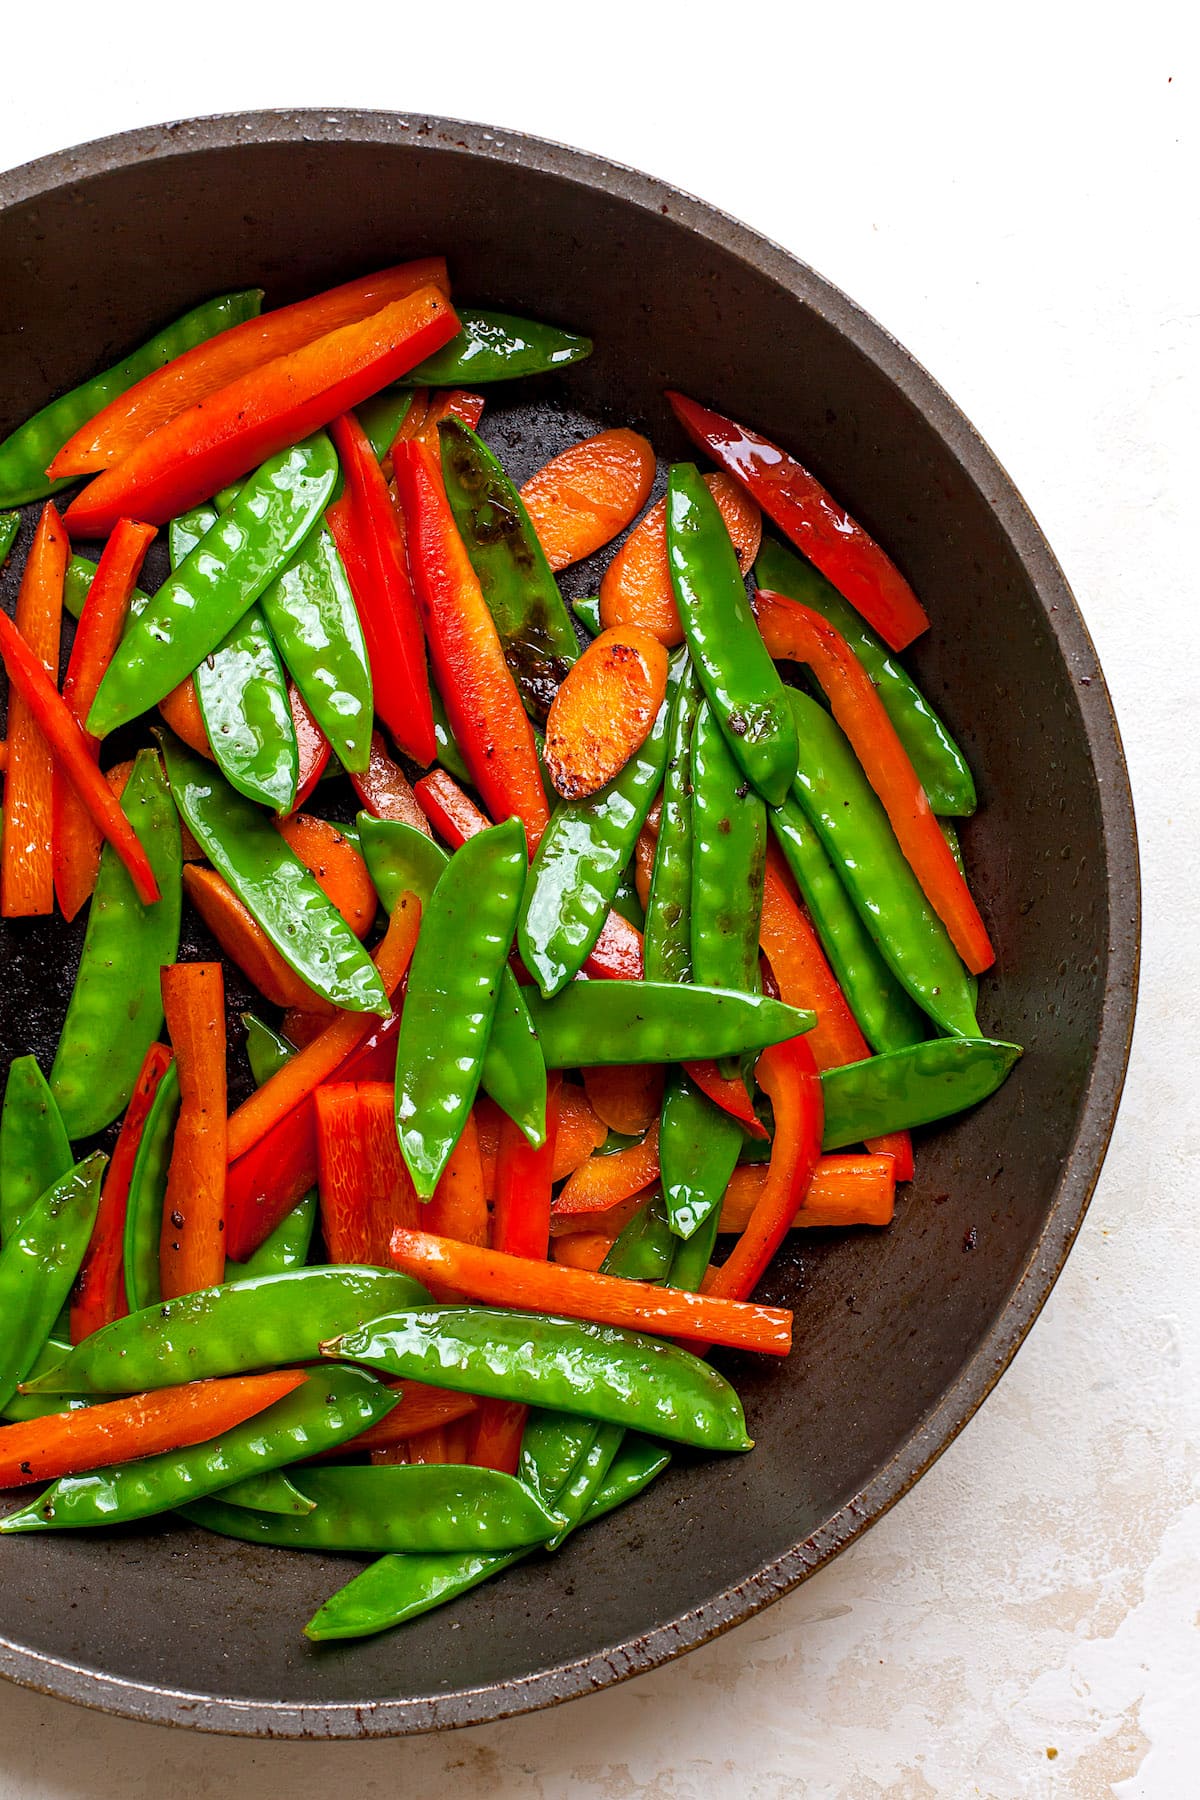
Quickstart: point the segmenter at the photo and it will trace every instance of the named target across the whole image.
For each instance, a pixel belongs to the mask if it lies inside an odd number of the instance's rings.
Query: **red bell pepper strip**
[[[440,459],[440,441],[437,429],[439,421],[453,417],[473,429],[477,427],[485,406],[484,397],[464,390],[453,389],[441,394],[428,405],[417,429],[402,435],[425,446],[436,459]]]
[[[545,1142],[535,1150],[512,1120],[502,1114],[496,1164],[492,1236],[493,1249],[545,1262],[549,1251],[552,1182],[561,1082],[559,1071],[548,1073]],[[516,1475],[528,1408],[516,1403],[488,1399],[481,1402],[468,1457],[473,1465]]]
[[[53,749],[43,732],[36,708],[14,676],[8,711],[8,759],[4,792],[4,827],[0,858],[0,913],[5,917],[51,914],[54,905],[52,831]],[[14,636],[47,687],[53,694],[58,671],[63,589],[69,549],[66,532],[52,502],[43,509],[20,583],[14,622],[5,615],[3,631]]]
[[[478,580],[456,528],[437,465],[421,445],[411,442],[394,446],[395,481],[405,519],[410,568],[438,685],[453,731],[486,808],[497,822],[514,815],[522,818],[532,856],[549,817],[531,728]]]
[[[181,1449],[216,1437],[275,1403],[304,1382],[306,1374],[296,1370],[196,1382],[0,1427],[0,1488],[26,1485]]]
[[[158,427],[88,485],[71,504],[66,515],[67,528],[85,537],[105,537],[121,516],[135,516],[159,525],[191,508],[296,441],[311,434],[405,372],[456,334],[460,325],[440,290],[427,286],[360,321],[334,331],[237,378]]]
[[[381,734],[377,731],[372,734],[369,763],[365,771],[350,774],[350,779],[364,808],[378,818],[403,822],[428,836],[432,835],[428,821],[404,772],[388,753]]]
[[[991,966],[996,957],[980,914],[908,756],[867,671],[837,629],[814,610],[781,595],[760,590],[755,607],[764,640],[773,657],[804,661],[813,669],[872,786],[884,806],[901,849],[968,969],[977,975]]]
[[[473,1113],[468,1115],[464,1128],[430,1200],[422,1206],[422,1224],[442,1237],[473,1245],[485,1245],[488,1240],[489,1222],[488,1203],[476,1125]]]
[[[392,1230],[401,1225],[416,1226],[423,1211],[400,1153],[395,1126],[393,1089],[387,1084],[329,1082],[317,1088],[314,1095],[321,1223],[330,1262],[386,1267]]]
[[[806,468],[767,438],[675,392],[668,391],[666,397],[691,440],[745,487],[752,497],[804,554],[896,651],[902,650],[929,626],[928,617],[910,586],[883,549],[848,514]]]
[[[687,1073],[711,1102],[735,1118],[750,1135],[763,1139],[769,1135],[755,1113],[745,1085],[738,1079],[721,1075],[714,1060],[686,1063]]]
[[[131,598],[149,546],[156,534],[153,527],[125,519],[119,521],[103,552],[81,613],[62,689],[62,697],[81,728],[122,633]],[[60,909],[67,920],[73,919],[94,890],[99,864],[102,838],[91,816],[62,771],[56,767],[53,780],[53,844],[55,889]],[[98,759],[99,742],[83,731],[94,761]]]
[[[54,479],[91,473],[121,459],[155,429],[233,381],[344,326],[358,322],[423,287],[434,286],[449,298],[449,282],[444,258],[430,257],[388,268],[251,319],[208,340],[146,376],[83,425],[59,451],[49,472]]]
[[[223,973],[220,963],[177,963],[162,970],[163,1009],[176,1057],[181,1103],[171,1154],[160,1235],[159,1265],[162,1296],[167,1300],[223,1282],[225,1266],[226,1104],[226,1041]]]
[[[61,766],[97,825],[127,869],[139,898],[147,905],[159,900],[159,891],[150,862],[129,821],[90,752],[85,735],[47,675],[43,663],[31,649],[8,615],[0,611],[0,652],[13,685],[29,709],[57,764]],[[6,821],[5,841],[28,842]],[[50,871],[50,845],[46,842],[47,876]]]
[[[705,1275],[703,1293],[743,1300],[751,1294],[787,1232],[808,1191],[821,1153],[823,1110],[820,1081],[812,1050],[801,1036],[764,1051],[757,1065],[757,1080],[772,1101],[775,1129],[768,1176],[753,1215],[726,1262]]]
[[[230,1164],[247,1154],[263,1137],[326,1080],[365,1042],[379,1021],[370,1013],[339,1013],[318,1037],[280,1068],[236,1110],[229,1120],[228,1157]],[[385,936],[373,957],[389,998],[394,995],[410,963],[419,930],[421,910],[419,899],[407,892],[399,897]]]
[[[161,1079],[173,1060],[171,1050],[158,1041],[150,1046],[140,1071],[107,1170],[91,1239],[70,1303],[70,1338],[74,1344],[129,1312],[124,1280],[124,1232],[130,1182],[145,1123]]]
[[[235,1261],[245,1261],[319,1179],[314,1100],[310,1093],[274,1124],[250,1151],[228,1166],[226,1191],[228,1256]],[[369,1037],[333,1072],[338,1082],[390,1082],[394,1076],[399,1013],[393,1013],[387,1020],[377,1021]]]
[[[622,1150],[606,1154],[595,1153],[571,1173],[554,1204],[555,1217],[605,1211],[649,1187],[660,1175],[659,1128],[657,1119],[641,1142]]]
[[[424,766],[432,762],[437,751],[421,620],[408,573],[402,529],[382,469],[356,417],[343,414],[330,427],[346,484],[342,495],[327,511],[327,518],[344,565],[364,633],[371,668],[375,710],[401,748]]]
[[[298,774],[293,813],[299,810],[310,796],[324,772],[331,754],[331,746],[294,682],[289,680],[287,686],[288,701],[298,748]]]
[[[620,1277],[601,1275],[453,1242],[422,1231],[398,1228],[391,1239],[392,1264],[423,1281],[441,1284],[473,1300],[742,1349],[786,1356],[791,1346],[792,1313],[786,1309],[664,1288]]]

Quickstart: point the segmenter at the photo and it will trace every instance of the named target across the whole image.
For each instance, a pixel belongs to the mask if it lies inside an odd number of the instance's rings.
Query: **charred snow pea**
[[[559,685],[579,653],[578,640],[553,573],[518,492],[493,453],[469,426],[451,417],[439,423],[443,478],[454,517],[501,641],[507,662],[527,711],[542,724]]]
[[[5,1241],[0,1253],[0,1409],[8,1404],[45,1345],[82,1262],[89,1241],[99,1201],[100,1184],[107,1157],[96,1152],[48,1186]]]
[[[1023,1051],[1016,1045],[980,1038],[951,1037],[935,1039],[881,1056],[821,1072],[824,1107],[823,1149],[829,1150],[950,1116],[986,1099],[1003,1083]]]
[[[400,1396],[356,1369],[313,1370],[303,1384],[261,1413],[215,1438],[179,1451],[168,1452],[90,1474],[60,1478],[28,1506],[0,1521],[0,1534],[115,1525],[151,1516],[202,1498],[238,1481],[318,1454],[359,1433],[387,1414]]]
[[[6,1242],[25,1214],[48,1187],[71,1169],[74,1160],[56,1101],[33,1055],[15,1058],[10,1065],[0,1117],[0,1243]]]
[[[491,310],[457,309],[461,331],[441,349],[401,378],[405,387],[457,387],[516,378],[561,369],[587,358],[593,349],[591,339],[535,321]]]
[[[556,999],[544,1000],[530,992],[530,1012],[548,1068],[574,1068],[615,1064],[704,1060],[766,1047],[813,1028],[813,1014],[761,995],[662,983],[607,980],[571,983]]]
[[[139,752],[120,802],[149,858],[162,897],[149,907],[139,900],[125,866],[107,843],[103,848],[75,984],[49,1078],[69,1138],[78,1139],[104,1129],[127,1105],[145,1056],[163,1024],[159,971],[176,960],[180,930],[182,857],[179,823],[157,754],[149,749]]]
[[[730,536],[716,503],[693,464],[673,465],[667,490],[667,554],[677,606],[704,691],[736,760],[752,785],[771,804],[781,803],[797,771],[796,727],[788,707],[786,691],[756,625]]]
[[[690,662],[680,679],[672,706],[663,783],[661,816],[645,919],[644,948],[645,980],[660,982],[684,982],[692,979],[691,940],[691,910],[693,847],[691,746],[696,720],[702,701],[698,679]]]
[[[765,806],[760,796],[751,789],[734,758],[710,706],[700,708],[692,739],[692,790],[693,858],[690,902],[692,977],[700,985],[759,991],[758,953],[767,831]]]
[[[511,945],[527,871],[524,826],[513,817],[470,838],[450,859],[422,916],[421,931],[409,970],[397,1044],[396,1122],[401,1151],[419,1196],[431,1196],[460,1136],[477,1091]]]
[[[341,1009],[377,1012],[386,1016],[390,1009],[384,986],[367,952],[307,869],[260,809],[233,789],[211,765],[164,729],[160,734],[171,791],[180,813],[214,866],[257,921],[289,966],[317,993]]]

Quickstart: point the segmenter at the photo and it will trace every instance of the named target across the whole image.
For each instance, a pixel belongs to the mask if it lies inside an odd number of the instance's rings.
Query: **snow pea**
[[[200,661],[194,677],[199,706],[208,740],[219,768],[233,787],[248,798],[284,816],[294,807],[300,756],[280,656],[259,604],[255,604],[238,620],[214,651]]]
[[[668,1079],[661,1112],[659,1138],[661,1179],[670,1228],[677,1239],[689,1239],[714,1211],[718,1212],[745,1138],[738,1121],[711,1103],[684,1071],[674,1070]]]
[[[25,1214],[47,1188],[70,1170],[74,1160],[58,1106],[34,1056],[15,1057],[9,1067],[0,1122],[0,1243],[6,1242]]]
[[[615,1064],[703,1060],[763,1048],[813,1028],[813,1014],[767,997],[725,990],[644,982],[608,980],[574,983],[550,1001],[527,989],[531,1017],[540,1041],[547,1068],[572,1068]]]
[[[975,784],[965,757],[942,720],[886,644],[855,609],[812,564],[770,539],[764,539],[755,567],[755,580],[759,588],[775,591],[807,605],[827,619],[846,640],[867,671],[921,781],[934,813],[964,816],[974,812],[976,804]]]
[[[99,1201],[101,1177],[108,1157],[95,1153],[51,1183],[24,1215],[0,1251],[0,1408],[7,1406],[41,1351],[69,1294],[89,1242]]]
[[[421,930],[409,970],[397,1042],[395,1117],[401,1151],[418,1195],[431,1196],[459,1138],[477,1092],[527,872],[526,840],[521,820],[512,818],[469,839],[449,860],[422,915]]]
[[[179,823],[157,753],[146,748],[138,753],[120,802],[150,860],[160,891],[160,900],[147,907],[138,897],[126,868],[107,842],[103,848],[76,978],[49,1079],[69,1138],[80,1139],[105,1128],[127,1106],[146,1053],[162,1026],[160,969],[174,962],[178,952],[181,909],[182,857]]]
[[[393,1271],[330,1265],[229,1282],[132,1312],[81,1341],[62,1362],[28,1385],[31,1391],[57,1393],[125,1393],[162,1388],[192,1380],[284,1366],[314,1359],[323,1340],[361,1327],[385,1309],[420,1305],[427,1295],[418,1282]]]
[[[173,1060],[162,1076],[143,1127],[130,1180],[123,1241],[123,1265],[126,1294],[131,1314],[152,1306],[160,1299],[159,1256],[162,1215],[175,1130],[181,1105],[178,1071]]]
[[[472,785],[472,777],[449,722],[442,699],[435,686],[431,682],[430,693],[434,722],[435,741],[437,746],[436,761],[463,785]]]
[[[765,804],[746,782],[709,704],[699,710],[692,738],[692,811],[691,954],[692,976],[697,984],[757,993],[759,986],[758,956],[767,831]]]
[[[796,727],[787,705],[786,691],[756,625],[729,534],[714,499],[692,463],[672,466],[667,489],[667,554],[677,606],[702,686],[733,754],[752,786],[771,804],[780,804],[795,776],[797,763]]]
[[[667,1284],[682,1291],[698,1292],[711,1260],[719,1225],[720,1209],[719,1205],[710,1208],[690,1237],[678,1240]]]
[[[601,1272],[649,1282],[664,1282],[669,1274],[676,1245],[662,1194],[656,1192],[634,1215],[623,1228],[601,1266]]]
[[[790,796],[781,807],[769,810],[773,833],[795,878],[825,952],[857,1022],[872,1049],[882,1053],[924,1040],[927,1029],[923,1015],[896,979],[851,900],[848,891],[798,801]]]
[[[559,1522],[545,1511],[529,1489],[511,1475],[469,1466],[412,1464],[298,1470],[292,1478],[300,1491],[317,1504],[304,1515],[247,1511],[224,1503],[224,1496],[184,1508],[184,1517],[229,1537],[298,1549],[358,1552],[441,1553],[512,1550],[545,1542]]]
[[[600,603],[598,595],[573,600],[571,609],[592,637],[598,636],[602,628],[600,613]]]
[[[105,1397],[95,1395],[66,1397],[53,1395],[24,1394],[19,1392],[11,1397],[0,1413],[5,1422],[22,1422],[58,1413],[83,1409],[98,1402]],[[57,1321],[23,1380],[33,1379],[63,1359],[71,1347],[65,1327],[61,1338]]]
[[[431,1306],[384,1315],[321,1346],[323,1354],[378,1368],[390,1375],[432,1381],[449,1388],[532,1405],[543,1405],[714,1450],[750,1449],[738,1395],[716,1371],[689,1352],[643,1334],[592,1324],[480,1306]]]
[[[666,695],[648,737],[613,781],[586,800],[558,803],[540,842],[530,870],[517,933],[522,958],[547,999],[561,992],[582,967],[600,935],[619,884],[662,779],[667,757],[668,730],[675,687],[686,664],[686,651],[672,659]]]
[[[693,733],[701,702],[701,689],[690,660],[680,679],[672,707],[663,784],[660,823],[646,911],[644,942],[645,980],[659,982],[683,982],[692,980],[691,937],[691,909],[693,850],[691,749]]]
[[[10,552],[18,531],[20,523],[20,514],[13,512],[0,515],[0,567],[4,563]]]
[[[334,1005],[347,1010],[389,1013],[391,1007],[375,966],[348,925],[261,809],[231,788],[217,770],[164,729],[159,734],[174,802],[211,862],[241,900],[292,969],[315,991]]]
[[[400,385],[411,388],[470,386],[558,370],[589,357],[593,348],[591,339],[549,325],[492,310],[456,308],[461,329],[443,348],[404,375]]]
[[[251,1509],[258,1512],[299,1515],[311,1514],[317,1503],[301,1493],[281,1470],[274,1470],[263,1474],[246,1477],[219,1491],[216,1497],[222,1505]]]
[[[387,1414],[398,1401],[399,1395],[355,1369],[313,1370],[302,1385],[254,1417],[208,1441],[94,1473],[60,1478],[30,1505],[0,1521],[0,1533],[83,1528],[125,1523],[177,1508],[242,1480],[320,1453],[361,1432]]]
[[[821,1072],[824,1107],[823,1148],[829,1150],[928,1123],[961,1111],[989,1097],[1002,1084],[1022,1053],[1020,1046],[981,1038],[952,1037],[935,1039],[884,1055]]]
[[[892,971],[912,999],[946,1032],[967,1037],[980,1036],[967,974],[940,919],[931,908],[894,835],[888,818],[840,727],[815,700],[793,688],[789,695],[800,738],[800,765],[793,791],[840,875],[865,925]]]
[[[0,444],[0,505],[18,505],[59,491],[75,478],[50,481],[44,470],[71,436],[85,423],[136,382],[198,344],[259,314],[263,291],[254,289],[224,295],[206,302],[164,328],[118,364],[49,403]]]
[[[590,1524],[643,1492],[671,1462],[670,1454],[663,1446],[636,1434],[629,1434],[611,1464],[602,1483],[592,1499],[581,1523]]]
[[[359,773],[368,767],[374,714],[372,679],[364,635],[345,570],[330,531],[322,524],[311,531],[284,570],[265,590],[259,603],[281,658],[345,770]]]
[[[624,918],[640,932],[644,930],[645,916],[637,890],[632,862],[620,874],[613,897],[612,910]]]
[[[540,723],[544,723],[555,693],[579,652],[579,642],[548,561],[518,492],[494,454],[468,425],[453,418],[439,422],[442,474],[453,515],[503,646],[505,657],[527,712]]]
[[[545,1140],[546,1078],[545,1066],[521,987],[507,964],[501,974],[495,1014],[482,1065],[481,1086],[537,1148]],[[382,906],[390,913],[402,891],[415,892],[425,907],[450,859],[448,853],[418,830],[399,821],[379,820],[364,812],[358,815],[361,848]]]
[[[319,434],[274,456],[244,483],[232,505],[154,595],[152,602],[127,630],[99,687],[87,720],[88,730],[99,738],[156,704],[220,645],[230,630],[284,568],[323,509],[337,475],[337,460],[326,436]]]
[[[602,1423],[596,1431],[592,1442],[573,1468],[558,1497],[558,1504],[564,1516],[556,1531],[545,1541],[546,1551],[555,1551],[578,1526],[603,1482],[626,1434],[622,1426]]]
[[[64,585],[64,607],[77,621],[81,613],[96,572],[97,564],[92,560],[79,555],[72,555],[68,561]],[[136,618],[150,603],[151,596],[140,589],[135,588],[131,596],[128,619]]]
[[[296,1054],[295,1046],[252,1012],[247,1011],[240,1016],[246,1032],[246,1052],[255,1085],[261,1086]]]
[[[382,461],[390,451],[397,435],[412,405],[412,391],[389,387],[356,408],[356,416],[377,460]]]

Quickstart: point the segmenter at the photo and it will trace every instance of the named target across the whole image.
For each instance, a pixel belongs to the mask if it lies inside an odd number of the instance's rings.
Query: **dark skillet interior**
[[[725,1357],[759,1444],[749,1457],[702,1463],[683,1457],[641,1502],[453,1605],[382,1639],[316,1651],[299,1634],[305,1617],[358,1563],[240,1546],[169,1522],[114,1534],[0,1539],[0,1670],[51,1691],[140,1716],[241,1732],[347,1736],[466,1723],[585,1692],[671,1656],[745,1616],[823,1562],[903,1491],[969,1417],[1026,1332],[1059,1269],[1097,1174],[1123,1075],[1137,966],[1137,858],[1120,744],[1091,646],[1053,559],[1006,478],[949,402],[891,340],[810,271],[723,217],[642,177],[535,141],[394,115],[305,115],[202,122],[91,146],[0,181],[0,433],[205,295],[258,282],[272,305],[406,255],[445,250],[459,294],[593,333],[596,356],[564,378],[490,390],[485,432],[517,478],[601,422],[640,425],[665,459],[690,454],[660,396],[668,384],[721,406],[798,451],[901,563],[934,619],[910,664],[967,749],[979,780],[981,812],[961,833],[969,870],[1000,953],[1000,973],[981,984],[982,1029],[1028,1047],[1015,1075],[986,1109],[923,1137],[894,1228],[879,1234],[792,1236],[764,1288],[797,1310],[797,1350],[786,1364]],[[68,958],[58,923],[3,928],[0,1030],[5,1057],[32,1048],[48,1061],[65,1005]],[[594,591],[596,568],[567,576],[570,594]]]

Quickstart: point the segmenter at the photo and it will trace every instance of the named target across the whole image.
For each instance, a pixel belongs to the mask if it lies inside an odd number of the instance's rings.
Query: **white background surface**
[[[6,8],[0,167],[132,125],[196,113],[295,104],[420,108],[530,130],[635,163],[724,207],[798,252],[877,315],[949,389],[1015,477],[1064,565],[1097,643],[1122,723],[1138,806],[1145,874],[1145,959],[1138,1039],[1117,1138],[1081,1239],[1047,1310],[994,1397],[933,1472],[858,1546],[758,1620],[667,1669],[563,1709],[436,1739],[360,1745],[252,1745],[113,1721],[0,1687],[0,1800],[257,1800],[487,1795],[489,1800],[724,1800],[963,1800],[963,1796],[1188,1800],[1200,1791],[1200,1503],[1200,1363],[1197,868],[1197,546],[1200,277],[1195,9],[1150,0],[1109,23],[1101,9],[1012,0],[1003,7],[862,5],[710,7],[461,0],[449,6],[171,8],[111,0],[105,8]]]

